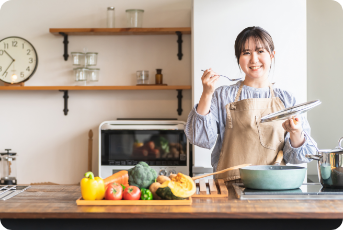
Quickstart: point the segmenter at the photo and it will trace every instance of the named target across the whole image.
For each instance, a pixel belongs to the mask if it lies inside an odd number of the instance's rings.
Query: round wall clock
[[[37,53],[33,45],[30,42],[20,37],[11,36],[0,40],[0,80],[6,83],[21,83],[26,81],[32,77],[35,72],[37,68],[38,62],[38,58]]]

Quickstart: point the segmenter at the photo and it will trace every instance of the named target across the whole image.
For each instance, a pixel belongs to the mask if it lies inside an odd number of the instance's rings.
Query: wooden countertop
[[[66,219],[71,218],[75,218],[79,219],[86,218],[156,218],[185,218],[189,219],[198,218],[232,218],[239,219],[243,218],[256,219],[325,219],[343,219],[343,200],[241,200],[236,199],[232,187],[229,187],[229,199],[225,198],[193,198],[193,204],[190,206],[77,206],[76,201],[80,196],[80,188],[76,185],[35,185],[24,192],[6,201],[0,201],[0,219],[11,218],[62,218]]]

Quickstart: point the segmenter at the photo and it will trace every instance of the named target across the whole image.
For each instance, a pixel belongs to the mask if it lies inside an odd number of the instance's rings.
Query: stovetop
[[[249,189],[244,187],[243,183],[233,183],[232,185],[235,191],[236,197],[243,200],[246,199],[327,199],[343,199],[343,189],[333,189],[323,188],[320,183],[305,183],[300,187],[296,189],[284,190],[261,190]]]

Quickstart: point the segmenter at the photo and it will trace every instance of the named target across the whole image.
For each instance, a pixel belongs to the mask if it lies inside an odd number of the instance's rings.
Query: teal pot
[[[250,166],[239,169],[241,179],[243,183],[246,188],[254,189],[267,190],[282,190],[295,189],[299,188],[302,184],[305,178],[307,169],[305,167],[293,166],[286,166],[264,165],[258,166]]]

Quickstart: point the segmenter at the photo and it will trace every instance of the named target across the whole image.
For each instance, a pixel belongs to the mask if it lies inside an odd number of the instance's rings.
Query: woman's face
[[[271,54],[258,43],[258,44],[255,43],[255,39],[251,38],[249,38],[246,43],[239,60],[239,63],[241,68],[246,75],[246,78],[250,78],[251,80],[256,79],[266,80],[268,78],[268,74],[270,69],[272,58],[274,58],[275,52],[274,50],[272,54]]]

